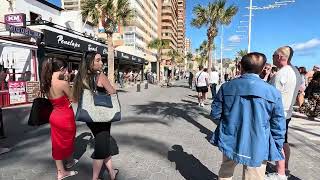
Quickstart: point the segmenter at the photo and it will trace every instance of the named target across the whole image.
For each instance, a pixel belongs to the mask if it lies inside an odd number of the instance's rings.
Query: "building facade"
[[[63,9],[68,11],[72,10],[75,11],[79,11],[81,8],[81,0],[62,0],[62,7]]]
[[[170,41],[169,42],[169,48],[163,50],[162,53],[163,53],[162,58],[162,65],[168,65],[171,63],[167,60],[170,60],[170,57],[168,56],[167,55],[170,50],[178,50],[178,4],[177,0],[162,0],[161,19],[161,39]]]
[[[185,25],[185,21],[186,15],[185,16],[186,6],[186,1],[184,0],[178,0],[178,7],[177,11],[178,16],[177,19],[178,23],[177,34],[177,47],[179,52],[184,55],[185,53],[185,29],[186,29]]]
[[[185,55],[189,54],[187,53],[192,53],[191,47],[192,43],[191,45],[191,40],[189,38],[185,38],[185,43],[184,41],[185,45]]]
[[[123,51],[129,53],[134,54],[139,57],[145,58],[149,62],[156,62],[157,58],[156,57],[156,50],[148,48],[148,43],[157,38],[158,38],[158,8],[159,10],[158,0],[147,0],[149,1],[141,0],[130,0],[130,5],[132,9],[134,14],[134,18],[129,22],[127,26],[120,27],[119,32],[114,34],[113,38],[114,44],[117,50]]]

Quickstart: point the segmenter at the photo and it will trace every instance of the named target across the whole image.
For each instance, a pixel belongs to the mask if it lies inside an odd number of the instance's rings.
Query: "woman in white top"
[[[201,64],[199,67],[199,72],[196,73],[195,79],[196,91],[198,92],[198,96],[199,106],[203,107],[204,105],[204,101],[206,98],[206,94],[208,91],[209,83],[208,78],[209,80],[209,76],[206,69],[203,70],[203,66]]]

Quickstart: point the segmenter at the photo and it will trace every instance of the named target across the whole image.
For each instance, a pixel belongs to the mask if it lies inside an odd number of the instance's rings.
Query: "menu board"
[[[40,92],[40,82],[36,81],[30,81],[26,82],[26,88],[27,98],[27,102],[33,102],[34,99],[38,97],[38,93]]]
[[[10,97],[10,104],[18,104],[25,103],[26,101],[26,82],[20,81],[14,81],[10,82],[9,80],[8,85]]]

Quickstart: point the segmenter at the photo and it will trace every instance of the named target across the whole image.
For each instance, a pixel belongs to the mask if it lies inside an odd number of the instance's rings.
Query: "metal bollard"
[[[145,85],[145,89],[148,89],[148,81]]]
[[[0,108],[0,139],[6,138],[4,134],[4,126],[3,119],[2,108]]]
[[[141,90],[141,84],[139,84],[141,83],[137,84],[137,92],[140,92]]]

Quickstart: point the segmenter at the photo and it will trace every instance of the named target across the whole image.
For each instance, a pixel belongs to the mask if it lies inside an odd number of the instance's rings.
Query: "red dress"
[[[52,155],[53,159],[58,160],[63,160],[71,156],[74,150],[74,144],[75,140],[76,128],[74,113],[72,109],[72,107],[69,107],[70,103],[67,97],[66,96],[62,96],[62,97],[54,99],[50,99],[51,102],[53,106],[53,110],[50,116],[51,135],[52,147]]]

